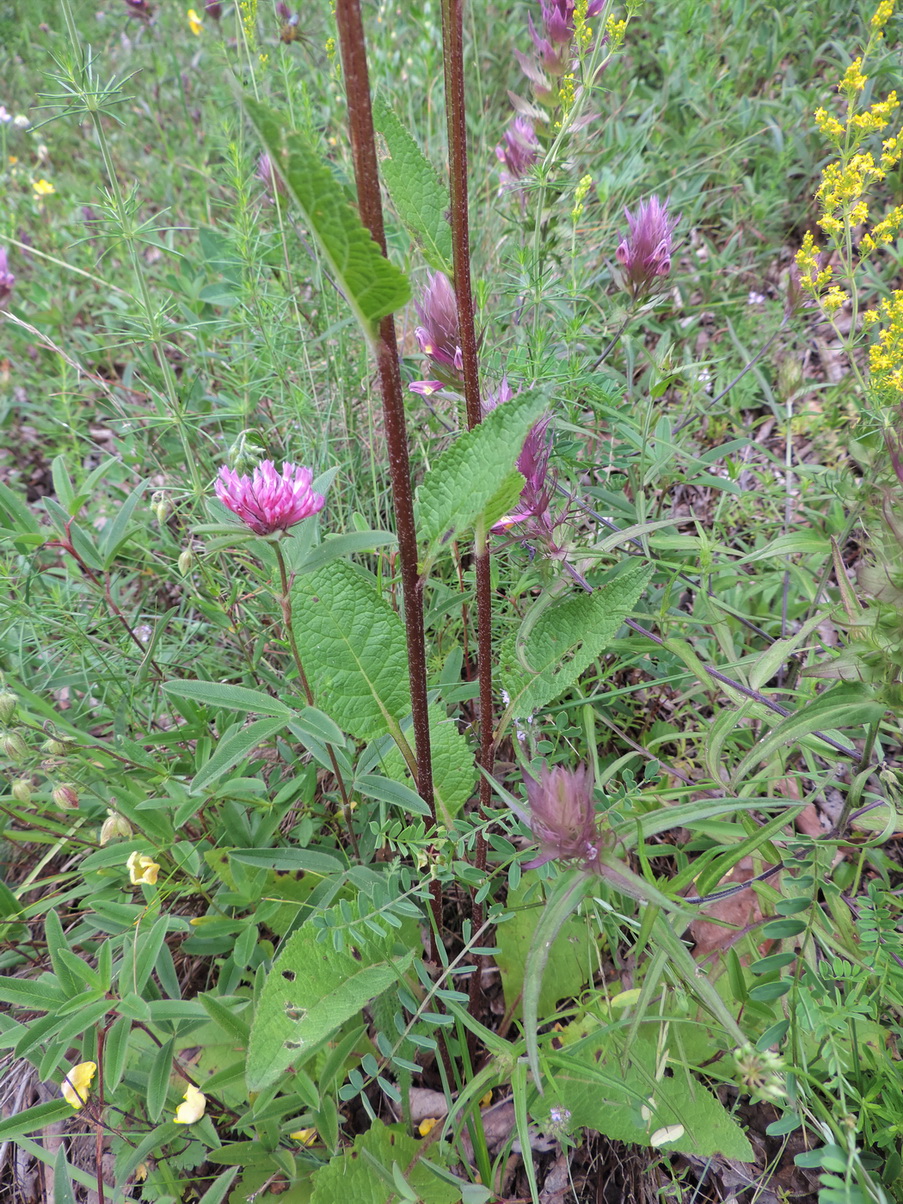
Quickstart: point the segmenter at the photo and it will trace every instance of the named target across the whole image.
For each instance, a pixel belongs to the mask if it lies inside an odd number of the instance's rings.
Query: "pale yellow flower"
[[[134,851],[127,860],[127,868],[129,873],[130,881],[133,885],[144,884],[152,885],[156,884],[160,868],[159,864],[155,862],[148,856]]]
[[[32,182],[32,186],[34,191],[37,196],[41,197],[55,193],[55,186],[44,178]]]
[[[175,1115],[175,1123],[191,1125],[203,1117],[206,1107],[206,1096],[197,1088],[193,1084],[189,1084],[183,1098],[184,1102],[177,1107]]]
[[[426,1137],[439,1122],[439,1118],[426,1118],[418,1125],[418,1132],[421,1137]]]
[[[197,12],[193,9],[189,9],[186,14],[191,31],[196,36],[200,35],[203,29],[203,24]]]
[[[91,1084],[97,1069],[96,1063],[92,1061],[85,1061],[74,1066],[67,1072],[61,1087],[62,1097],[76,1110],[82,1108],[88,1096]]]
[[[290,1138],[300,1141],[304,1146],[308,1147],[313,1145],[318,1141],[319,1137],[316,1128],[307,1128],[295,1131],[289,1134]]]

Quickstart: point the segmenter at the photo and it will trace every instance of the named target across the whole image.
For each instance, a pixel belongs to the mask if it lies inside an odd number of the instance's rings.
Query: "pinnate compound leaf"
[[[572,595],[548,606],[533,624],[529,614],[517,634],[505,641],[500,652],[500,682],[510,701],[509,713],[512,718],[525,718],[554,699],[576,682],[580,675],[604,650],[638,600],[652,573],[651,567],[639,563],[629,566],[613,580],[587,594]]]
[[[373,111],[375,127],[385,140],[390,156],[381,160],[380,169],[398,214],[410,234],[422,247],[424,256],[431,267],[452,276],[452,247],[451,228],[445,216],[450,204],[448,192],[440,183],[435,171],[415,140],[382,96],[374,97]]]
[[[414,1161],[422,1150],[423,1143],[407,1135],[402,1126],[387,1126],[376,1120],[367,1132],[356,1137],[353,1146],[332,1159],[313,1175],[314,1190],[310,1204],[341,1204],[352,1201],[356,1204],[384,1204],[406,1198],[427,1201],[431,1204],[458,1204],[462,1197],[460,1189],[436,1173],[423,1161]],[[397,1167],[414,1194],[409,1197],[400,1196],[392,1167]],[[439,1156],[438,1147],[432,1146],[429,1152],[430,1158],[436,1160]]]
[[[238,763],[246,759],[253,750],[283,729],[288,719],[280,715],[274,717],[258,720],[245,727],[235,727],[229,730],[219,742],[213,754],[195,776],[189,789],[189,794],[194,796],[205,791]]]
[[[258,101],[244,97],[245,109],[278,172],[301,211],[304,223],[316,240],[338,284],[368,337],[374,338],[379,320],[406,305],[410,297],[410,286],[406,276],[384,256],[346,197],[340,185],[318,153],[301,134],[287,131],[276,114]]]
[[[314,928],[305,926],[293,933],[277,958],[263,990],[251,1030],[246,1069],[249,1090],[261,1090],[273,1082],[294,1061],[301,1061],[370,1001],[399,980],[398,976],[409,968],[415,956],[413,951],[398,958],[388,958],[384,951],[368,945],[350,945],[343,951],[336,951],[329,941],[318,941]]]
[[[360,739],[369,739],[387,732],[387,720],[397,720],[411,711],[404,626],[400,617],[349,564],[338,561],[315,573],[298,577],[293,590],[294,630],[300,653],[318,704],[341,729]]]
[[[461,434],[427,473],[417,492],[417,513],[419,534],[432,545],[452,539],[457,533],[471,528],[487,511],[494,500],[510,497],[511,475],[527,434],[548,406],[548,396],[544,390],[531,388],[492,410],[479,426]],[[501,515],[488,516],[493,520]]]

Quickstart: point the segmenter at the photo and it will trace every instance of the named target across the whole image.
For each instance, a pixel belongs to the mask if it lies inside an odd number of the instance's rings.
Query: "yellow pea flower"
[[[206,1096],[197,1088],[193,1084],[189,1084],[183,1098],[184,1102],[177,1107],[175,1115],[175,1124],[193,1124],[203,1117],[206,1107]]]
[[[144,884],[154,885],[157,881],[160,866],[149,857],[136,851],[129,856],[127,863],[127,868],[129,873],[130,881],[133,885]]]
[[[35,193],[38,197],[41,197],[55,193],[55,186],[44,178],[42,178],[36,181],[33,181],[32,186]]]
[[[61,1086],[62,1097],[76,1110],[82,1108],[88,1096],[91,1084],[97,1069],[96,1063],[92,1061],[86,1061],[73,1066],[67,1073]]]
[[[189,9],[186,14],[191,31],[195,36],[199,36],[203,29],[203,24],[197,12],[193,9]]]
[[[313,1145],[318,1141],[319,1137],[316,1128],[305,1128],[288,1134],[293,1139],[300,1141],[304,1146],[308,1147]]]

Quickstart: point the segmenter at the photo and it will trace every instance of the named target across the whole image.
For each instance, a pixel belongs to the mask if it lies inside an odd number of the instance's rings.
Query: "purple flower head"
[[[219,0],[205,0],[205,13],[214,20],[220,21],[222,16],[222,6]]]
[[[436,380],[421,380],[411,382],[408,386],[408,391],[424,396],[430,396],[446,387],[443,381]]]
[[[567,70],[570,62],[569,48],[573,32],[572,28],[563,39],[553,36],[546,38],[535,27],[532,17],[528,17],[528,23],[535,50],[542,67],[552,75],[560,76]],[[544,32],[550,32],[547,24]]]
[[[540,856],[525,865],[525,869],[535,868],[551,860],[580,861],[586,869],[598,864],[601,841],[593,795],[593,783],[585,764],[572,770],[562,766],[542,767],[538,781],[525,771],[523,775],[529,806],[529,814],[519,807],[514,808],[521,819],[528,824],[540,848]]]
[[[508,401],[517,394],[513,391],[509,385],[507,375],[504,375],[497,388],[482,398],[482,409],[484,417],[498,406]]]
[[[513,120],[509,128],[504,135],[504,143],[496,146],[495,153],[498,159],[504,166],[501,174],[503,187],[509,186],[524,176],[529,169],[539,158],[540,145],[532,122],[524,116],[517,116]]]
[[[7,251],[4,246],[0,246],[0,306],[8,300],[12,293],[16,278],[14,274],[9,270],[8,264]]]
[[[463,366],[462,352],[459,343],[457,301],[452,285],[443,272],[432,273],[427,286],[419,302],[414,304],[422,325],[416,328],[415,335],[423,352],[437,364],[450,368],[459,373]]]
[[[276,7],[276,11],[277,15],[282,22],[288,22],[292,17],[292,13],[287,4],[282,0],[278,0]]]
[[[145,20],[149,20],[152,15],[153,10],[147,0],[125,0],[126,8],[132,13]]]
[[[635,299],[649,291],[658,278],[666,276],[670,272],[673,235],[674,229],[680,220],[680,216],[672,217],[668,212],[669,201],[661,202],[654,194],[648,202],[641,202],[635,214],[625,207],[625,214],[630,232],[623,237],[616,251],[616,258],[623,268],[624,285]]]
[[[324,497],[311,491],[312,474],[310,469],[285,462],[280,476],[271,460],[265,460],[255,467],[251,476],[239,475],[233,470],[224,466],[220,469],[215,486],[216,495],[225,506],[232,511],[256,534],[267,535],[279,530],[285,530],[321,510],[325,502]]]

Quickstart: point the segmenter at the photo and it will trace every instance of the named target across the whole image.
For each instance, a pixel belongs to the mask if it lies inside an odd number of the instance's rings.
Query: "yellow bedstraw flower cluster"
[[[883,319],[883,327],[876,342],[870,347],[869,358],[872,385],[883,394],[890,394],[887,400],[903,401],[903,291],[897,290],[892,296],[881,301],[878,310],[866,315],[866,319],[873,323]]]
[[[883,37],[883,30],[893,11],[894,0],[881,0],[870,23],[870,38],[864,53],[852,61],[837,84],[838,93],[846,99],[846,111],[842,119],[822,107],[815,111],[816,128],[835,146],[837,158],[825,166],[816,196],[821,211],[817,223],[832,245],[851,290],[849,294],[833,278],[833,267],[820,264],[820,249],[811,233],[807,233],[796,258],[802,288],[818,301],[829,319],[851,299],[854,319],[858,308],[854,274],[856,266],[883,245],[893,242],[903,228],[903,206],[895,207],[869,229],[869,193],[899,161],[903,152],[903,132],[883,142],[879,162],[864,143],[868,136],[885,132],[900,104],[896,91],[861,111],[857,109],[868,78],[862,67],[870,52]],[[861,230],[857,241],[853,236]]]

